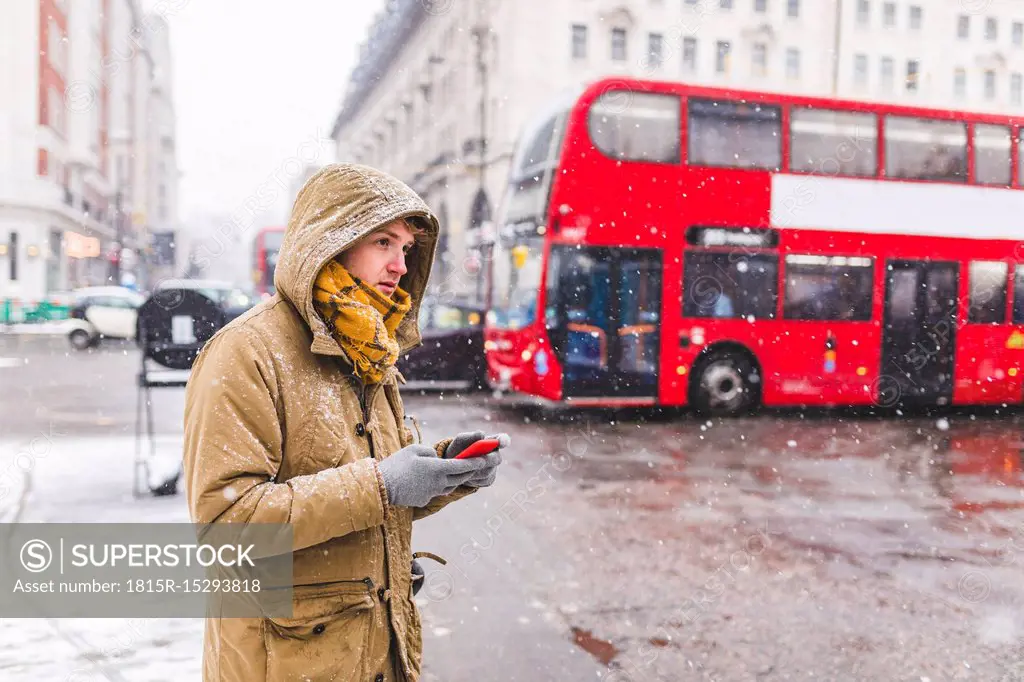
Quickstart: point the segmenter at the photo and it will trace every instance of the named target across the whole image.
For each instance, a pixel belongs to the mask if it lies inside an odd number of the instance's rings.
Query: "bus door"
[[[562,368],[562,398],[587,398],[614,401],[626,398],[629,403],[657,399],[662,275],[661,251],[654,249],[626,249],[602,247],[582,247],[554,245],[549,258],[545,318],[553,348]]]
[[[888,406],[899,404],[948,404],[952,397],[959,269],[957,263],[916,260],[889,260],[887,265],[882,356],[878,398],[881,404]]]

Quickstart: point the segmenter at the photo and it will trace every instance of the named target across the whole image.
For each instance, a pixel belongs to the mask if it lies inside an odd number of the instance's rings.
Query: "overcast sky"
[[[313,144],[318,134],[327,139],[350,72],[372,17],[383,5],[383,0],[288,0],[284,2],[254,2],[247,0],[177,0],[163,5],[175,8],[169,15],[173,60],[179,167],[183,174],[181,184],[181,218],[185,221],[200,212],[234,213],[265,183],[275,176],[286,178],[296,165],[285,162],[299,154],[325,162],[333,159],[333,147]],[[160,6],[158,0],[150,0],[148,7]],[[279,202],[282,211],[287,209],[283,197]]]

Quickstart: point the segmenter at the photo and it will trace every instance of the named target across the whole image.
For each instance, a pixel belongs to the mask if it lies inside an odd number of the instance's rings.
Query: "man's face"
[[[366,236],[349,249],[341,254],[339,261],[348,272],[376,289],[387,297],[391,297],[398,285],[399,280],[407,271],[405,260],[407,254],[414,244],[414,235],[404,220],[396,220]]]

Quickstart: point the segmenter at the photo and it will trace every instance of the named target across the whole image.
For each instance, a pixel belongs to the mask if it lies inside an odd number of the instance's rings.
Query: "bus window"
[[[596,148],[609,157],[615,159],[667,163],[680,163],[680,99],[674,95],[617,90],[604,93],[592,104],[588,118],[589,134]]]
[[[991,261],[972,261],[969,265],[969,299],[968,322],[983,324],[999,324],[1005,322],[1007,294],[1006,285],[1009,266],[1005,262]]]
[[[710,252],[690,251],[685,254],[683,316],[688,317],[738,318],[773,318],[776,311],[778,258],[772,255],[734,252]]]
[[[874,114],[796,107],[791,110],[791,154],[790,167],[792,171],[831,175],[854,176],[874,176],[877,172],[877,118]]]
[[[1010,129],[1004,126],[981,124],[975,124],[974,129],[975,181],[980,184],[1008,186],[1011,182],[1011,138]]]
[[[543,165],[549,158],[552,140],[555,134],[558,117],[554,116],[544,122],[535,133],[533,139],[529,140],[521,152],[517,168],[519,176],[525,175],[539,165]]]
[[[872,302],[873,262],[872,258],[852,257],[835,257],[804,255],[787,255],[786,260],[786,283],[784,295],[783,316],[788,319],[811,320],[868,321],[872,315]]]
[[[1024,185],[1024,137],[1018,138],[1018,186]],[[1020,135],[1019,131],[1017,135]]]
[[[1024,324],[1024,265],[1017,265],[1015,269],[1014,284],[1013,322],[1016,324]]]
[[[781,167],[781,107],[752,103],[704,100],[691,98],[688,103],[688,163],[694,165],[754,169],[777,170]]]
[[[963,183],[967,181],[966,146],[967,139],[965,124],[961,122],[924,119],[898,116],[886,116],[884,135],[886,155],[886,175],[891,178],[913,179]]]

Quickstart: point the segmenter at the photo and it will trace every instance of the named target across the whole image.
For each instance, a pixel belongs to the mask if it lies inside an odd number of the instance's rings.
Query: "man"
[[[194,523],[291,523],[293,534],[293,618],[207,619],[203,670],[205,680],[417,680],[422,650],[419,615],[412,599],[411,523],[494,481],[500,454],[460,461],[452,458],[484,433],[464,433],[430,447],[414,443],[397,387],[396,358],[421,342],[416,317],[432,264],[438,231],[438,221],[418,196],[398,180],[368,167],[334,164],[316,173],[298,194],[283,242],[275,275],[276,295],[230,323],[208,342],[194,364],[186,395],[184,468],[189,509]]]

